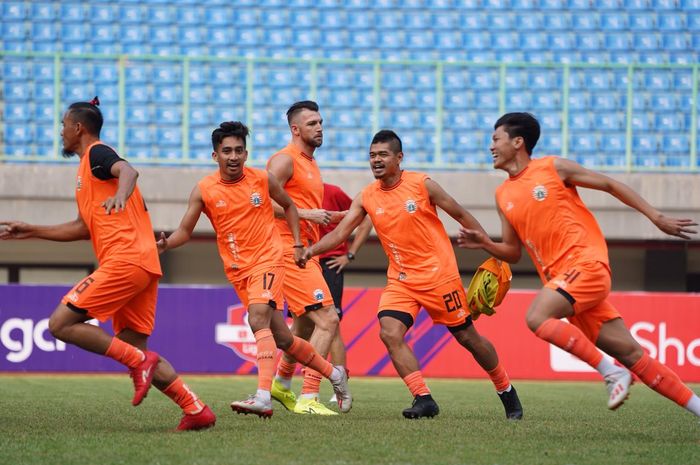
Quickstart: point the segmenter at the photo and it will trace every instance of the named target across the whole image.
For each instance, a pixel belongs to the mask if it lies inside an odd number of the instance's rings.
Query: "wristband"
[[[302,244],[297,244],[293,245],[293,248],[304,248],[304,245]]]

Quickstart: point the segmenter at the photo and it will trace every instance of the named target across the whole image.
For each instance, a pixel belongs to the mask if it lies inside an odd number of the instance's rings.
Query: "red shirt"
[[[322,208],[329,211],[344,211],[349,209],[352,202],[352,200],[340,187],[330,184],[324,183],[323,186],[324,189],[323,196]],[[339,245],[334,249],[327,252],[319,256],[320,259],[344,255],[348,253],[348,249],[347,240]],[[338,223],[334,223],[327,226],[320,225],[320,236],[322,237],[334,230]]]

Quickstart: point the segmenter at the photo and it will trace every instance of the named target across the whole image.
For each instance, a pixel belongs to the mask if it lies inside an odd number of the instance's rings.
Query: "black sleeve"
[[[90,151],[90,165],[93,175],[99,179],[104,180],[115,178],[111,173],[111,167],[117,162],[122,160],[113,149],[106,145],[100,144],[92,147]]]

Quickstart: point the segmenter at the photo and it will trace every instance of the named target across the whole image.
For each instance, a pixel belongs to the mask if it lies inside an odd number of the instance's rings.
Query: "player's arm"
[[[364,220],[360,224],[355,231],[354,239],[348,249],[348,254],[332,257],[327,262],[328,269],[335,269],[338,274],[350,263],[350,256],[354,257],[362,246],[366,241],[373,227],[371,220],[369,216],[365,216]]]
[[[589,170],[570,160],[555,158],[554,165],[562,181],[567,184],[603,191],[612,195],[625,204],[645,215],[657,228],[667,234],[685,239],[690,239],[689,234],[696,234],[697,230],[691,227],[698,225],[693,219],[683,219],[665,216],[627,185],[600,173]]]
[[[111,166],[110,171],[113,177],[118,178],[118,189],[114,196],[106,199],[102,205],[105,209],[106,213],[110,214],[112,210],[119,212],[124,210],[128,199],[134,191],[139,174],[126,160],[119,160]]]
[[[366,212],[363,207],[360,193],[353,201],[348,212],[335,229],[320,239],[320,241],[307,248],[303,256],[307,260],[316,255],[318,255],[333,249],[343,242],[347,240],[350,235],[358,226],[366,216]]]
[[[477,230],[486,234],[484,229],[475,217],[472,215],[451,196],[436,182],[428,178],[425,181],[425,186],[428,191],[431,203],[439,207],[460,223],[461,226],[470,230]]]
[[[267,168],[268,172],[274,176],[282,187],[285,185],[293,175],[294,169],[292,159],[287,155],[281,154],[270,159]],[[307,220],[319,224],[327,225],[331,220],[331,213],[323,209],[298,209],[299,219]],[[285,218],[284,209],[277,203],[273,200],[273,207],[276,218]]]
[[[299,215],[296,206],[277,180],[271,173],[268,173],[268,188],[271,199],[284,211],[284,215],[293,237],[294,243],[294,248],[295,262],[299,265],[303,265],[302,258],[304,249],[301,240],[299,225]]]
[[[161,232],[159,240],[157,242],[157,246],[159,253],[181,246],[189,240],[200,216],[204,208],[204,204],[199,186],[197,184],[192,191],[188,202],[188,206],[179,226],[173,233],[166,237],[165,233]]]
[[[497,210],[501,221],[502,229],[502,238],[501,242],[494,242],[485,232],[478,230],[472,230],[462,227],[460,229],[457,241],[459,247],[470,249],[483,249],[496,258],[511,263],[516,263],[520,260],[521,256],[522,245],[516,232],[499,207],[497,205]]]
[[[36,225],[15,221],[6,221],[0,222],[0,240],[36,238],[60,242],[67,242],[81,240],[86,240],[90,238],[90,233],[80,214],[77,218],[70,222],[54,225]]]

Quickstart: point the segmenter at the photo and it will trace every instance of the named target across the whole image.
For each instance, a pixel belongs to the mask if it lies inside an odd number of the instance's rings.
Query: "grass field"
[[[314,417],[291,414],[275,403],[275,415],[269,420],[234,414],[229,407],[230,401],[241,399],[254,390],[257,382],[251,377],[185,377],[191,387],[208,403],[219,417],[215,429],[191,433],[171,433],[179,420],[179,409],[155,389],[138,409],[130,406],[131,386],[127,376],[87,376],[1,375],[0,380],[0,464],[82,464],[243,464],[247,465],[326,464],[635,464],[700,464],[700,424],[691,414],[639,384],[633,386],[631,399],[616,413],[605,409],[606,394],[603,383],[516,382],[525,411],[523,422],[507,422],[491,385],[485,381],[439,380],[428,381],[442,410],[437,418],[410,421],[401,418],[401,410],[411,404],[409,394],[399,379],[351,379],[356,402],[350,414],[334,417]],[[323,400],[328,398],[330,388],[324,385]]]

